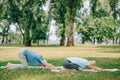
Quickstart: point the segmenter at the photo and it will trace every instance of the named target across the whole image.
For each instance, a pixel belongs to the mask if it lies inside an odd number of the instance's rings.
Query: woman
[[[7,68],[23,68],[28,67],[28,63],[30,63],[36,66],[40,66],[47,67],[51,69],[56,69],[56,67],[49,63],[39,54],[31,50],[27,49],[21,49],[20,51],[19,49],[18,55],[22,64],[15,64],[9,63],[4,67]]]
[[[74,71],[79,70],[77,71],[82,70],[87,67],[88,68],[92,69],[96,71],[102,71],[102,68],[100,68],[96,66],[96,62],[94,61],[88,61],[87,59],[75,57],[67,57],[69,58],[65,58],[63,61],[63,69],[59,71],[63,72],[61,71],[65,72],[63,71]]]

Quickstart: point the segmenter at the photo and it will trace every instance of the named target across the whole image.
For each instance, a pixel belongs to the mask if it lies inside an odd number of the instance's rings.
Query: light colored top
[[[70,61],[72,62],[70,63],[73,63],[79,66],[77,70],[83,70],[83,68],[85,68],[88,64],[89,66],[89,61],[87,59],[75,57],[68,57],[70,58],[65,58]]]
[[[38,66],[41,62],[42,61],[45,59],[39,54],[33,51],[28,49],[24,49],[24,54],[26,58],[27,62],[28,62],[34,65]]]

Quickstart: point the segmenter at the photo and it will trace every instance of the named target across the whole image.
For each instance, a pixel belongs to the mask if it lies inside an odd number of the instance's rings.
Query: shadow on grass
[[[112,54],[116,53],[120,54],[120,50],[114,50],[116,51],[110,50],[108,51],[99,51],[102,53],[114,53]]]
[[[116,48],[120,48],[120,45],[103,45],[99,46],[95,46],[98,48],[112,48],[112,49]]]
[[[50,45],[44,44],[42,44],[38,46],[36,45],[32,45],[32,47],[62,47],[60,45],[54,44],[48,44]]]
[[[39,44],[41,45],[37,45],[27,46],[30,47],[62,47],[60,45],[54,44],[48,44],[50,45],[44,44]],[[12,47],[10,46],[15,47],[26,47],[24,45],[14,44],[0,44],[0,46],[10,47],[8,46]]]
[[[100,46],[95,46],[95,48],[101,48],[103,49],[99,52],[104,53],[120,53],[120,45],[102,45]]]

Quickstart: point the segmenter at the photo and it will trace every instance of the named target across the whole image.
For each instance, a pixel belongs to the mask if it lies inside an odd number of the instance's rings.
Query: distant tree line
[[[1,44],[6,43],[4,44],[10,43],[12,39],[17,43],[23,44],[26,46],[30,46],[34,43],[37,43],[39,46],[40,41],[46,43],[48,42],[50,27],[51,20],[54,19],[58,28],[57,29],[57,34],[59,38],[60,36],[60,46],[64,46],[65,45],[70,46],[74,46],[74,32],[78,33],[81,37],[82,44],[84,44],[88,42],[93,44],[97,43],[98,44],[103,44],[101,43],[109,44],[111,40],[112,44],[120,44],[120,0],[0,0],[0,28]],[[10,25],[14,23],[17,27],[17,32],[15,33],[10,31]],[[48,11],[44,11],[43,6],[47,3],[45,2],[50,2],[49,6]],[[67,43],[65,42],[67,37]]]

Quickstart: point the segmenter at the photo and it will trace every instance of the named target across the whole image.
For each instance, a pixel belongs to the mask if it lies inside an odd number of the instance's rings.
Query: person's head
[[[92,65],[96,65],[96,61],[92,60],[94,61],[89,61],[89,64]]]

